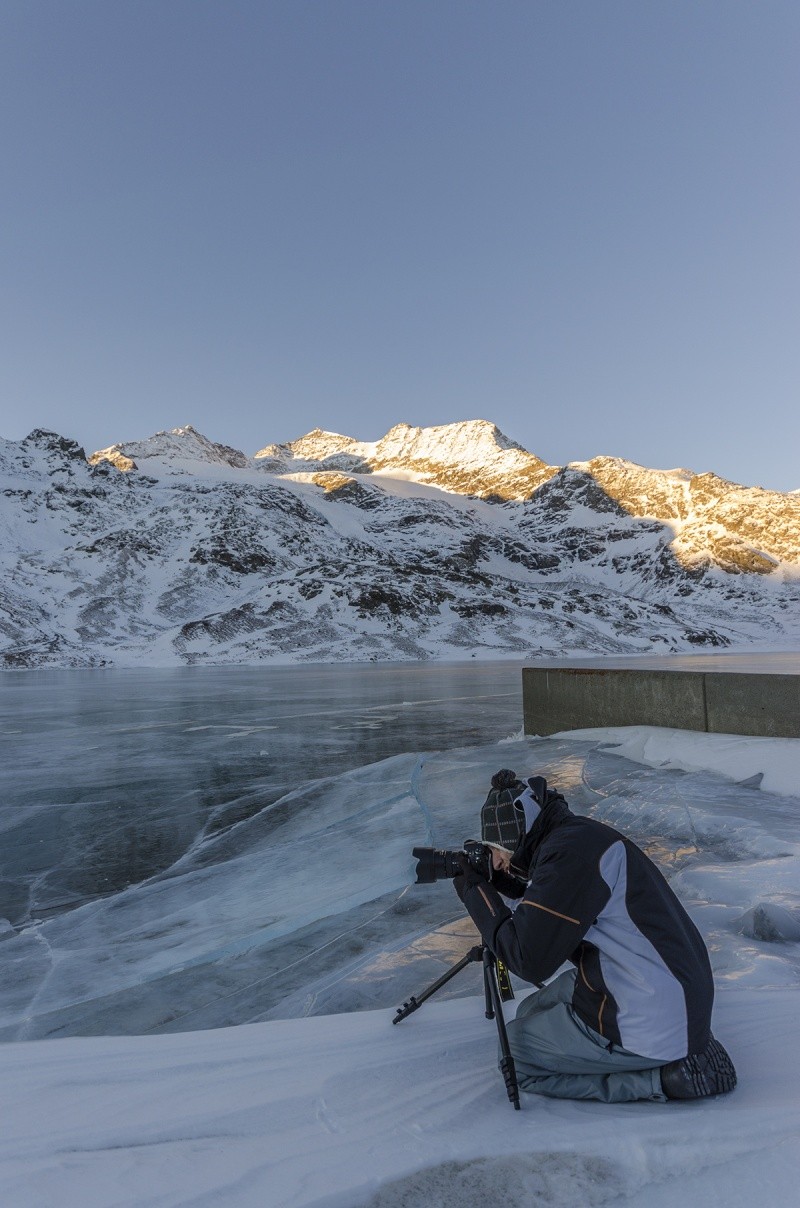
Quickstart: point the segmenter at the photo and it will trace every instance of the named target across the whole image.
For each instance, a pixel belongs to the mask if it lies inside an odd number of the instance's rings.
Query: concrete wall
[[[800,737],[800,675],[648,669],[609,669],[599,664],[595,667],[535,666],[523,667],[524,732],[543,735],[571,729],[626,725],[648,725],[713,732],[776,737]]]

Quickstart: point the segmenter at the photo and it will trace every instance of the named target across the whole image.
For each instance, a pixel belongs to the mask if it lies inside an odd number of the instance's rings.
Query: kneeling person
[[[607,825],[572,813],[563,797],[538,776],[518,784],[517,806],[524,811],[526,833],[509,859],[494,853],[494,871],[489,881],[465,861],[453,885],[489,948],[514,974],[533,983],[543,983],[568,960],[575,966],[523,1001],[507,1029],[520,1089],[555,1097],[622,1102],[640,1099],[694,1098],[731,1091],[736,1085],[736,1072],[725,1049],[713,1037],[710,1028],[714,989],[709,959],[702,937],[658,869],[634,843]],[[501,896],[521,898],[513,913]]]

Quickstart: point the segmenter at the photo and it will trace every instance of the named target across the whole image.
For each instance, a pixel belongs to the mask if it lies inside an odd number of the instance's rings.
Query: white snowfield
[[[10,1045],[1,1051],[4,1107],[0,1195],[7,1208],[241,1208],[424,1208],[549,1205],[564,1208],[610,1203],[650,1208],[663,1205],[786,1208],[797,1203],[800,1116],[797,990],[724,990],[719,995],[715,1026],[736,1058],[741,1086],[729,1097],[694,1103],[607,1105],[523,1097],[521,1112],[513,1111],[494,1063],[495,1026],[484,1019],[482,998],[429,1003],[395,1028],[390,1010],[271,1023],[167,1037],[52,1041]]]
[[[403,756],[358,772],[368,858],[377,881],[407,886],[410,865],[391,835],[398,819],[406,841],[416,809],[420,842],[452,842],[474,816],[475,787],[502,765],[522,773],[543,770],[580,810],[610,823],[640,842],[660,864],[707,939],[718,989],[713,1028],[736,1062],[741,1085],[728,1097],[689,1103],[606,1105],[522,1097],[522,1111],[513,1111],[496,1067],[496,1030],[467,975],[456,999],[440,994],[394,1028],[392,1008],[437,976],[453,955],[418,923],[387,918],[345,962],[314,979],[306,969],[278,1012],[298,1016],[176,1034],[65,1037],[0,1045],[0,1204],[9,1208],[383,1208],[625,1204],[635,1208],[696,1205],[781,1208],[798,1203],[800,1180],[800,948],[800,797],[790,778],[800,779],[800,740],[783,740],[781,784],[765,789],[775,751],[772,740],[693,735],[683,755],[680,732],[615,730],[547,740],[515,738],[504,743],[415,759]],[[93,953],[50,949],[55,971],[48,1010],[63,1009],[77,1032],[75,989],[89,970],[128,968],[148,988],[143,930],[111,930],[113,898],[102,921],[83,936],[99,945]],[[187,881],[175,932],[152,937],[152,959],[186,943],[197,953],[219,905],[232,910],[237,875],[256,872],[233,847],[229,867],[221,860],[193,919]],[[343,804],[354,784],[352,773],[341,778],[330,828],[331,855],[314,866],[317,902],[358,863],[353,850],[334,846],[335,832],[350,825]],[[299,804],[295,824],[284,810],[270,843],[294,857],[303,837],[318,842],[325,832],[304,831]],[[441,921],[460,918],[451,885],[396,890],[441,902]],[[370,885],[354,876],[336,908],[344,921]],[[145,887],[120,896],[124,914],[137,894],[140,929],[154,900]],[[132,1031],[143,1003],[120,999]],[[197,997],[204,969],[198,960],[193,993]],[[401,786],[405,773],[416,778],[405,795]],[[347,1014],[319,1013],[348,1003]],[[15,1004],[7,986],[4,996],[9,1014]],[[381,799],[387,843],[381,841]],[[461,922],[462,952],[470,941]]]

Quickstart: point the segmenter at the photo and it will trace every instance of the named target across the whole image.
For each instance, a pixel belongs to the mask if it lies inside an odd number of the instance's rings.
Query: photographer
[[[737,1083],[734,1068],[724,1048],[713,1038],[710,1027],[714,988],[708,955],[700,934],[657,868],[633,842],[604,824],[572,813],[562,795],[549,789],[543,776],[515,783],[516,806],[524,812],[526,832],[510,857],[494,851],[490,881],[463,856],[453,885],[491,951],[517,976],[535,984],[545,982],[568,960],[575,966],[523,1001],[507,1032],[521,1090],[557,1097],[616,1102],[695,1098],[731,1091]],[[513,913],[502,897],[520,899]]]

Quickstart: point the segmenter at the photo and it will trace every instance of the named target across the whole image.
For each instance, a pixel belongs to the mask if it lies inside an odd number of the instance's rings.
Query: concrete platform
[[[542,735],[573,729],[628,725],[649,725],[711,732],[800,738],[800,652],[782,654],[708,655],[538,661],[523,668],[524,732]]]

